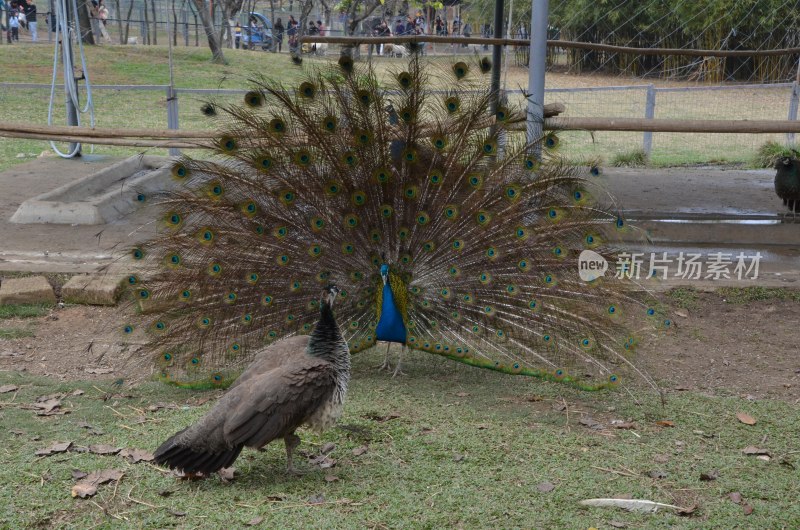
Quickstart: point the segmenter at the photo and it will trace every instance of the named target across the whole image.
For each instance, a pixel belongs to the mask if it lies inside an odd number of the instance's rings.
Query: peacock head
[[[794,160],[790,157],[786,156],[778,159],[775,163],[775,169],[788,168],[793,165]]]
[[[326,306],[332,308],[335,300],[340,291],[338,287],[333,284],[329,284],[322,292],[320,303],[321,302],[322,306]]]
[[[385,263],[381,265],[380,272],[382,279],[384,284],[386,284],[388,280],[389,270],[389,266]]]

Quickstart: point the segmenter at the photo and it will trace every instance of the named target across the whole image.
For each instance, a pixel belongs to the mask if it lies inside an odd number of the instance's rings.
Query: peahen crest
[[[332,66],[307,70],[303,81],[292,87],[261,78],[241,104],[207,106],[220,127],[213,160],[182,158],[172,168],[178,187],[164,197],[161,235],[130,250],[138,271],[129,282],[144,312],[152,316],[149,345],[163,378],[180,384],[223,385],[232,380],[261,347],[287,336],[310,332],[320,310],[313,296],[330,281],[342,288],[336,317],[354,355],[385,339],[474,366],[515,374],[531,375],[593,389],[616,385],[621,372],[636,371],[630,359],[637,340],[629,325],[643,317],[658,321],[662,311],[629,292],[631,286],[607,277],[584,282],[578,275],[578,255],[585,250],[607,255],[615,231],[626,225],[616,210],[603,208],[589,167],[570,164],[556,152],[558,137],[550,132],[531,146],[520,131],[526,109],[509,104],[492,113],[484,60],[462,61],[443,71],[426,68],[420,57],[414,55],[405,66],[386,76],[350,60]]]

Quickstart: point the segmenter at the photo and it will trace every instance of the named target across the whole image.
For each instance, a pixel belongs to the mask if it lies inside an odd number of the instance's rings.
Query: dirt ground
[[[800,319],[800,303],[780,300],[757,301],[746,304],[731,304],[717,293],[699,293],[692,310],[676,309],[676,328],[667,334],[642,341],[637,362],[669,393],[689,390],[714,395],[731,395],[749,399],[767,398],[800,403],[800,363],[797,324]],[[33,336],[11,340],[0,340],[0,371],[20,371],[67,380],[105,381],[122,379],[132,383],[150,377],[148,363],[136,362],[139,346],[121,347],[118,317],[119,309],[75,306],[62,309],[55,309],[48,315],[33,319],[1,321],[3,328],[29,329]]]

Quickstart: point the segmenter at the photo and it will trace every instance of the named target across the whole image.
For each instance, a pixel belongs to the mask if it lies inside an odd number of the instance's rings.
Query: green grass
[[[691,287],[679,287],[670,290],[666,293],[672,302],[674,306],[682,309],[693,310],[698,307],[698,291]]]
[[[210,52],[206,47],[178,47],[174,51],[175,84],[180,88],[244,88],[253,76],[275,77],[290,86],[297,84],[303,70],[291,65],[287,55],[241,50],[225,50],[227,65],[217,65],[210,63]],[[728,164],[750,164],[760,142],[766,138],[779,143],[784,135],[731,135],[655,133],[648,164],[656,167],[715,163]],[[721,99],[718,91],[680,92],[659,94],[656,118],[691,119],[784,119],[782,112],[787,94],[785,89],[769,89],[756,92],[736,93],[735,114],[731,114],[731,106]],[[163,85],[170,81],[167,46],[115,46],[87,47],[90,79],[94,85],[106,84]],[[98,127],[166,128],[166,96],[164,92],[126,91],[95,89],[94,95]],[[554,93],[547,98],[566,104],[566,116],[642,117],[644,112],[644,91],[618,92]],[[617,152],[625,158],[642,146],[642,132],[561,132],[562,151],[572,157],[612,159]],[[14,54],[0,54],[0,66],[4,82],[49,83],[52,72],[52,50],[47,46],[26,47],[26,68],[20,69]],[[0,90],[0,104],[7,110],[4,120],[46,125],[49,89]],[[51,150],[47,142],[0,138],[0,171]],[[179,121],[181,129],[194,130],[213,126],[197,112],[206,95],[179,94]],[[568,75],[551,73],[546,81],[549,88],[614,85],[622,84],[618,77]],[[128,156],[144,151],[136,148],[96,146],[95,153]],[[511,67],[509,71],[509,87],[523,86],[528,77],[526,69]],[[380,75],[387,79],[390,68],[403,64],[403,59],[375,59]],[[433,59],[435,69],[452,63],[454,56],[442,55]],[[328,63],[337,56],[333,48],[326,58],[304,59],[306,64]],[[64,110],[60,99],[55,114],[55,124],[65,124]],[[165,155],[164,149],[143,149],[149,154]],[[510,95],[510,101],[523,104],[522,96]],[[239,96],[224,96],[223,101],[239,101]],[[675,82],[656,81],[655,85],[674,86]],[[628,84],[638,84],[637,79],[630,79]],[[90,146],[84,146],[84,152],[90,152]]]
[[[788,146],[784,143],[773,141],[768,141],[760,146],[753,160],[753,166],[761,168],[772,168],[778,160],[784,157],[796,157],[800,156],[800,146]]]
[[[640,405],[626,391],[590,394],[530,379],[471,369],[423,354],[412,354],[405,377],[392,379],[371,369],[381,353],[354,357],[354,376],[341,424],[320,437],[303,431],[301,449],[315,453],[323,443],[334,442],[336,467],[323,471],[303,461],[298,466],[310,472],[299,478],[286,475],[283,445],[275,442],[263,452],[245,451],[236,464],[237,478],[227,485],[215,477],[199,482],[181,482],[147,464],[129,464],[119,457],[73,452],[38,458],[33,453],[56,442],[72,441],[74,445],[107,444],[153,450],[163,439],[205,413],[211,403],[195,407],[196,399],[217,394],[181,390],[155,383],[113,390],[110,384],[78,382],[63,383],[20,375],[0,373],[0,384],[14,383],[22,387],[14,397],[3,395],[3,422],[25,433],[5,437],[0,482],[12,486],[0,490],[0,527],[161,528],[169,526],[215,528],[241,527],[258,516],[266,528],[608,528],[612,520],[635,528],[793,528],[800,523],[797,441],[800,413],[795,405],[767,400],[753,402],[684,392],[671,396],[663,409],[654,395],[639,393]],[[689,518],[666,512],[649,515],[579,507],[581,499],[621,495],[699,508]],[[117,486],[104,485],[91,500],[71,499],[72,469],[90,471],[108,468],[121,469],[125,475]],[[64,397],[63,406],[72,412],[64,416],[38,417],[17,405],[32,402],[37,396],[83,389],[84,395]],[[615,417],[636,421],[637,429],[593,431],[578,422],[589,415],[606,426]],[[773,456],[769,463],[740,453],[748,444],[767,448]],[[754,509],[748,517],[727,495],[738,491]],[[759,420],[749,427],[734,419],[739,410]],[[699,474],[719,469],[719,479],[702,483]],[[179,405],[151,412],[146,407],[158,401]],[[536,488],[542,482],[553,482],[555,489],[545,494]],[[325,504],[309,505],[309,497],[324,495]],[[673,420],[674,428],[658,427],[655,420]],[[351,450],[366,444],[370,450],[356,457]],[[89,421],[99,436],[78,424]],[[650,478],[650,471],[664,472],[665,478]],[[335,475],[339,481],[325,482],[324,475]]]
[[[43,316],[49,313],[52,307],[51,306],[36,304],[12,304],[4,305],[0,304],[0,319],[19,318],[31,318]]]
[[[644,151],[640,149],[615,154],[611,162],[611,166],[616,167],[645,167],[647,164],[647,157]]]
[[[788,289],[780,288],[750,287],[743,288],[727,287],[715,290],[719,295],[725,298],[728,303],[737,304],[745,304],[758,301],[773,300],[800,302],[800,291]]]
[[[10,340],[35,336],[32,330],[21,328],[0,328],[0,339],[5,339]]]

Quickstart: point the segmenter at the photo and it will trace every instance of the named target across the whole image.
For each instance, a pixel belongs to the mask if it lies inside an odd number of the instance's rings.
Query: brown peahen
[[[584,250],[596,258],[610,255],[615,232],[626,229],[626,222],[611,200],[593,181],[598,170],[591,164],[574,165],[557,153],[558,137],[550,132],[530,144],[519,131],[526,118],[525,107],[505,104],[492,111],[488,59],[460,61],[448,68],[432,67],[415,54],[395,72],[380,73],[343,55],[338,64],[304,70],[302,81],[291,87],[261,78],[240,104],[205,104],[203,112],[219,122],[214,159],[181,158],[171,170],[178,187],[164,197],[163,235],[131,250],[141,272],[128,279],[144,309],[159,313],[148,327],[149,345],[163,380],[195,387],[228,385],[263,346],[283,338],[310,333],[319,305],[312,294],[330,282],[342,288],[336,314],[352,354],[387,341],[478,367],[560,381],[591,390],[615,385],[625,370],[651,380],[632,364],[632,355],[645,319],[661,328],[671,325],[658,306],[631,290],[630,283],[610,276],[580,279],[577,259]]]
[[[341,412],[350,377],[350,354],[333,315],[332,306],[338,292],[336,286],[327,288],[319,303],[321,307],[319,320],[310,336],[296,337],[279,342],[262,351],[259,358],[249,366],[210,411],[193,425],[175,434],[161,445],[155,453],[155,462],[190,473],[209,474],[232,464],[245,446],[258,449],[281,437],[286,445],[288,471],[293,472],[293,452],[301,440],[294,432],[304,423],[318,432],[327,429],[337,420]]]
[[[783,204],[792,212],[796,214],[800,212],[800,159],[789,157],[783,157],[775,162],[776,175],[774,181],[775,191],[779,198],[783,199]]]

